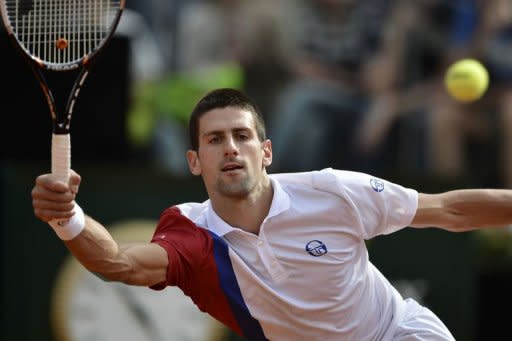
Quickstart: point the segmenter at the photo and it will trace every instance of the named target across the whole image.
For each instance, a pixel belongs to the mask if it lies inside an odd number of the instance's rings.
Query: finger
[[[69,190],[68,184],[57,179],[57,177],[53,174],[43,174],[45,175],[41,175],[36,178],[36,186],[41,187],[54,192],[65,192]]]
[[[41,200],[34,200],[33,203],[33,207],[36,209],[46,210],[58,212],[73,212],[74,207],[75,205],[74,201],[68,202],[63,202],[61,203],[53,201]]]
[[[75,199],[76,195],[70,191],[62,192],[57,192],[50,190],[49,191],[46,187],[36,186],[32,189],[31,195],[33,200],[39,200],[52,201],[58,203],[70,203]]]
[[[42,220],[42,221],[47,222],[53,219],[68,219],[72,217],[74,213],[73,209],[74,203],[61,204],[57,204],[53,202],[46,202],[41,200],[39,201],[35,201],[33,205],[34,211],[35,216]]]
[[[71,191],[72,192],[76,194],[77,194],[79,190],[79,186],[81,182],[81,178],[79,174],[72,170],[70,172],[69,186]]]

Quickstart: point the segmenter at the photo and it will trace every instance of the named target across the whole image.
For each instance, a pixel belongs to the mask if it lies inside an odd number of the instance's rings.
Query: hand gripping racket
[[[70,120],[82,86],[88,76],[92,62],[95,58],[105,47],[112,37],[120,18],[125,5],[125,0],[0,0],[0,9],[4,25],[9,36],[28,61],[43,91],[50,111],[52,123],[51,172],[67,184],[71,165]],[[59,112],[55,99],[42,71],[69,71],[78,69],[79,71],[67,99],[65,109]]]

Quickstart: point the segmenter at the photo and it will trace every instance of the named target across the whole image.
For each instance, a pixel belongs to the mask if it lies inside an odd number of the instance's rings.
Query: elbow
[[[118,282],[126,284],[133,284],[133,281],[131,280],[132,276],[130,274],[123,272],[111,272],[101,271],[103,272],[88,270],[92,273],[105,282]]]
[[[117,281],[112,278],[110,278],[101,273],[96,272],[92,271],[89,271],[93,274],[100,279],[105,282],[112,282]]]
[[[152,280],[152,278],[145,275],[148,274],[128,265],[123,266],[115,265],[117,266],[99,267],[91,267],[87,269],[99,278],[105,282],[118,282],[123,283],[128,285],[143,286],[148,286],[156,284],[162,281],[161,279],[157,280]]]

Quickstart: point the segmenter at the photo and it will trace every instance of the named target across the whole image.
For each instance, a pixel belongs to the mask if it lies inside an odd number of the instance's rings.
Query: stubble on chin
[[[248,196],[251,192],[253,185],[249,178],[245,178],[236,182],[228,183],[220,179],[217,182],[217,189],[219,193],[225,196],[232,198],[244,198]]]

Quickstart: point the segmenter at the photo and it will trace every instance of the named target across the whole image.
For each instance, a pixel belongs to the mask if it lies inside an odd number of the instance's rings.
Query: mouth
[[[222,172],[231,172],[243,169],[244,167],[241,165],[237,163],[227,163],[229,164],[225,164],[221,169]]]

